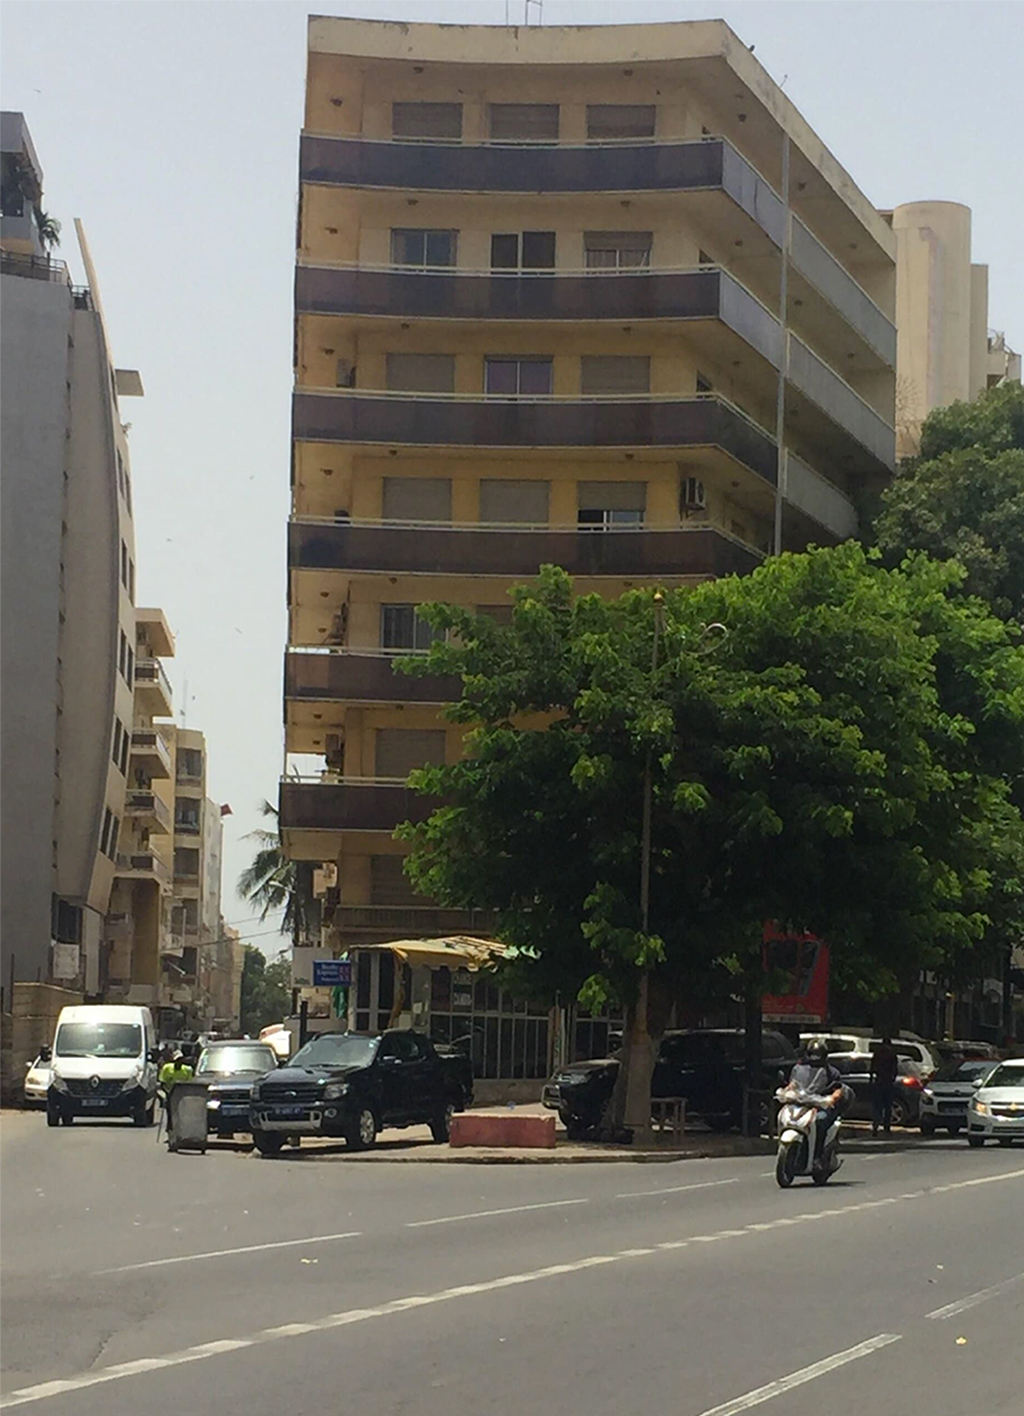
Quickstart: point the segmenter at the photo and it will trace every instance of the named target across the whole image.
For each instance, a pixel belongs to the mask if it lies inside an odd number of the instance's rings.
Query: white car
[[[26,1064],[26,1074],[23,1085],[23,1103],[26,1108],[45,1107],[51,1078],[51,1066],[48,1060],[44,1061],[40,1055],[32,1062]]]
[[[823,1041],[831,1057],[869,1053],[873,1054],[881,1044],[881,1037],[872,1037],[868,1034],[837,1031],[832,1033],[800,1033],[801,1046],[812,1040]],[[916,1038],[912,1039],[897,1036],[891,1039],[893,1047],[899,1058],[910,1063],[915,1073],[923,1080],[931,1076],[937,1071],[941,1060],[936,1052],[926,1043]]]
[[[982,1079],[968,1106],[968,1142],[971,1147],[982,1147],[987,1139],[996,1138],[1001,1145],[1008,1146],[1016,1139],[1024,1140],[1024,1058],[1015,1058],[1000,1063]]]
[[[919,1114],[922,1135],[933,1135],[938,1128],[945,1128],[951,1136],[959,1133],[967,1123],[968,1104],[976,1092],[976,1086],[998,1063],[991,1059],[965,1059],[944,1064],[927,1083],[921,1092]]]

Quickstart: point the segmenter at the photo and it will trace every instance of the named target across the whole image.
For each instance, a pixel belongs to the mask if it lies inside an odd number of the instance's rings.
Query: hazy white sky
[[[71,218],[82,217],[95,260],[116,363],[142,371],[147,397],[128,402],[135,492],[139,603],[164,607],[177,638],[177,661],[170,666],[179,710],[187,703],[188,725],[207,732],[212,797],[234,808],[225,825],[224,918],[241,921],[249,912],[233,894],[261,796],[274,800],[282,759],[282,658],[285,636],[285,525],[288,512],[292,272],[307,3],[150,0],[5,0],[0,17],[2,107],[24,110],[44,169],[46,209],[65,224],[64,255],[81,278]],[[1022,172],[1024,4],[917,0],[752,0],[742,3],[641,0],[628,9],[630,22],[720,17],[731,23],[878,207],[931,197],[966,202],[974,212],[974,259],[991,264],[990,319],[1019,349],[1024,341],[1024,176]],[[313,11],[407,20],[503,23],[507,0],[402,0],[341,10],[325,1]],[[625,15],[612,0],[544,0],[544,23],[612,23]],[[512,21],[523,19],[523,0],[508,0]]]

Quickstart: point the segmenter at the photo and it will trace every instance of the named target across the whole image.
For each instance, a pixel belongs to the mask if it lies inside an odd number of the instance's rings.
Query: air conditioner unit
[[[685,513],[706,509],[706,491],[704,483],[698,478],[690,476],[683,479],[681,486],[681,508]]]

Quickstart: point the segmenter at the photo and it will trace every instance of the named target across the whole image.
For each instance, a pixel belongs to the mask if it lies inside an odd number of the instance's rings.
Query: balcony
[[[396,826],[404,821],[423,822],[439,804],[439,799],[421,796],[399,780],[360,778],[330,780],[289,778],[281,781],[279,802],[280,825],[287,850],[298,849],[298,858],[325,859],[337,848],[320,840],[320,833],[365,832],[392,834]],[[317,838],[312,855],[306,856],[297,836],[316,832]]]
[[[191,837],[195,838],[201,835],[202,827],[200,821],[187,818],[179,818],[175,817],[173,830],[176,836]]]
[[[293,394],[293,438],[310,441],[392,445],[497,448],[532,448],[659,447],[672,449],[717,448],[774,486],[776,478],[775,440],[734,405],[716,395],[669,395],[511,398],[495,395],[466,396],[355,390],[298,390]]]
[[[623,527],[603,530],[399,522],[335,522],[296,518],[289,527],[289,566],[294,569],[451,575],[485,575],[519,579],[534,577],[543,563],[559,564],[574,576],[639,577],[645,578],[712,577],[749,572],[761,562],[760,552],[716,527],[699,522],[668,528]]]
[[[856,506],[841,490],[810,467],[793,453],[787,451],[786,504],[840,541],[858,536],[859,520]],[[812,526],[808,530],[810,539],[815,539]]]
[[[162,888],[169,888],[171,881],[171,873],[162,859],[153,851],[133,854],[118,854],[116,861],[116,876],[119,878],[156,880]]]
[[[789,368],[788,385],[812,405],[800,407],[799,401],[789,399],[790,409],[797,406],[803,414],[811,413],[811,421],[802,423],[802,430],[820,443],[825,453],[831,448],[851,470],[886,476],[895,469],[895,430],[847,383],[795,336],[790,335]]]
[[[172,818],[170,809],[164,801],[153,792],[144,791],[130,791],[126,794],[124,814],[135,821],[138,825],[161,834],[172,834]]]
[[[724,324],[777,367],[780,343],[777,319],[744,286],[724,270],[706,267],[687,270],[640,268],[615,272],[600,269],[583,271],[489,272],[457,269],[299,265],[295,277],[295,308],[297,313],[443,319],[447,320],[568,321],[716,320]]]
[[[585,146],[473,145],[458,143],[407,143],[305,134],[300,141],[300,177],[303,182],[352,187],[451,192],[554,194],[621,192],[690,194],[700,215],[734,241],[756,231],[778,252],[783,243],[785,216],[783,199],[727,139],[709,136],[697,141],[590,144]],[[895,326],[811,231],[798,218],[794,220],[790,257],[793,266],[855,333],[892,366],[895,362]]]
[[[413,677],[393,670],[394,659],[399,655],[382,652],[346,650],[335,650],[328,653],[288,651],[285,661],[285,698],[303,701],[333,700],[367,704],[416,702],[431,704],[453,702],[461,695],[461,682],[453,676]]]
[[[134,728],[131,738],[131,758],[134,767],[140,770],[150,779],[163,780],[170,779],[172,775],[172,767],[169,749],[161,734],[156,729],[144,729]]]
[[[173,710],[172,689],[164,668],[158,659],[137,659],[134,678],[136,699],[143,711],[155,717],[171,717]]]

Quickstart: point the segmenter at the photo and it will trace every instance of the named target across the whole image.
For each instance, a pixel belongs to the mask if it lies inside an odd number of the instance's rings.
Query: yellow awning
[[[455,969],[463,968],[478,970],[498,961],[506,952],[506,947],[497,941],[463,936],[440,937],[442,938],[407,939],[355,945],[351,951],[387,950],[409,965],[445,966]]]

